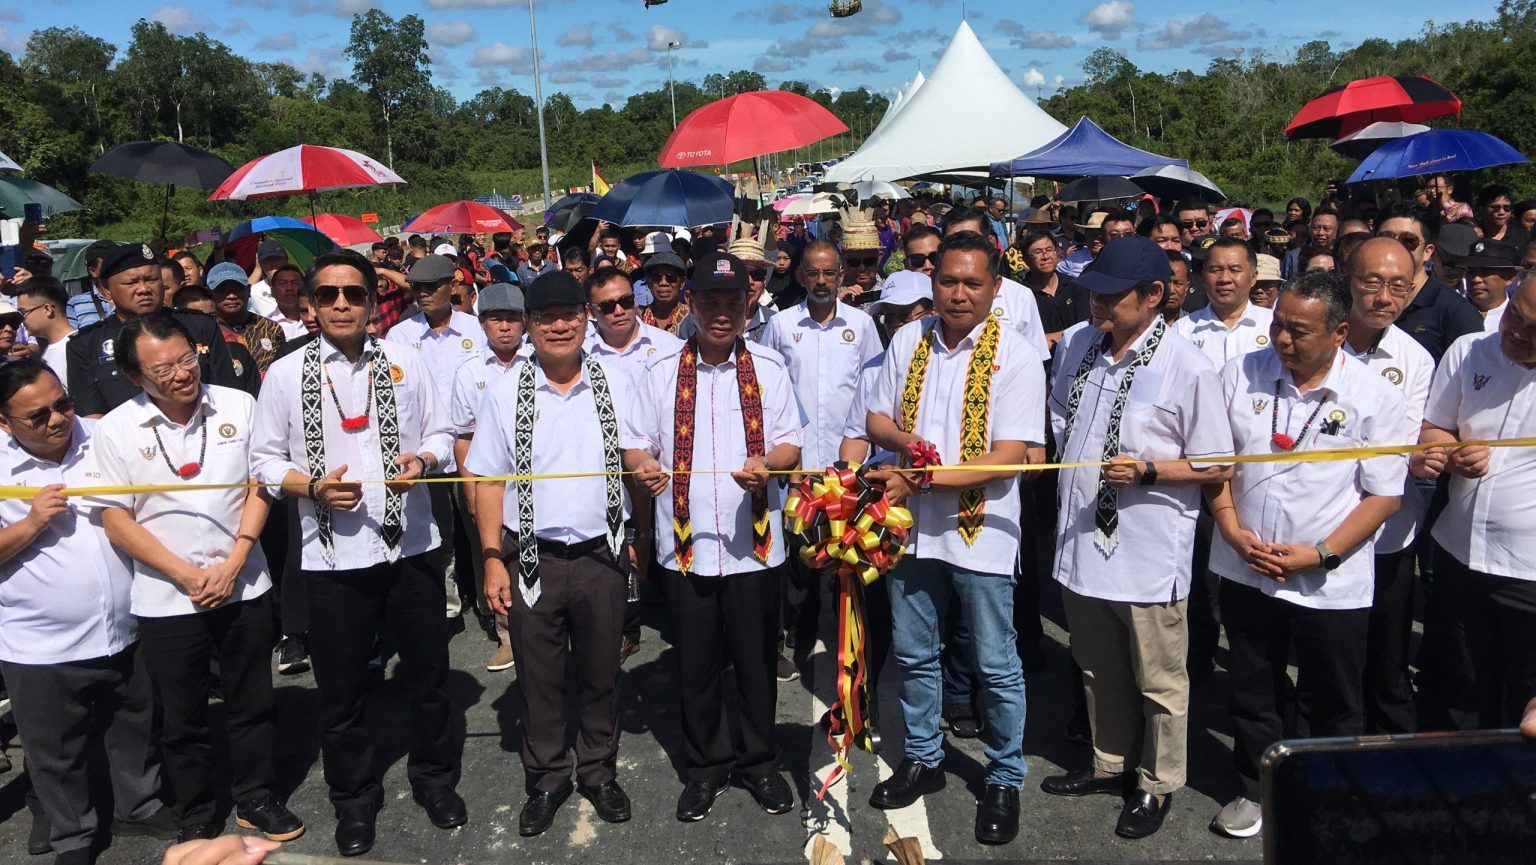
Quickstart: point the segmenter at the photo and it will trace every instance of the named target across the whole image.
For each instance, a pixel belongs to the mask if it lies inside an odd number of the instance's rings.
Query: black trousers
[[[1188,664],[1192,676],[1209,672],[1219,645],[1221,626],[1218,605],[1218,588],[1221,578],[1209,571],[1209,559],[1215,525],[1203,505],[1196,524],[1192,565],[1192,578],[1187,610],[1189,637]]]
[[[309,646],[319,697],[324,773],[336,813],[379,807],[382,802],[381,780],[375,770],[373,738],[364,721],[364,699],[369,685],[369,662],[375,651],[375,638],[382,630],[391,640],[401,658],[396,676],[406,684],[410,710],[407,774],[412,789],[427,791],[456,784],[457,759],[454,753],[447,682],[449,666],[447,621],[444,615],[444,582],[438,552],[430,552],[361,569],[306,572],[312,614],[325,625],[310,630]]]
[[[1369,619],[1367,659],[1364,674],[1365,732],[1369,734],[1404,734],[1417,730],[1415,701],[1409,671],[1414,602],[1417,582],[1413,566],[1413,556],[1410,550],[1375,555],[1374,595]]]
[[[514,582],[509,622],[524,720],[521,754],[528,793],[552,792],[571,779],[573,766],[577,783],[588,787],[615,779],[619,733],[618,700],[619,650],[628,592],[626,575],[605,551],[570,561],[542,554],[538,569],[541,595],[530,609],[519,590],[515,541],[503,544],[511,553],[508,564]],[[567,669],[573,659],[579,690],[574,757],[568,744]]]
[[[1282,717],[1290,689],[1287,674],[1288,658],[1294,653],[1298,669],[1297,690],[1308,694],[1303,704],[1312,737],[1357,736],[1363,732],[1362,687],[1370,609],[1316,610],[1264,595],[1261,591],[1223,578],[1218,593],[1229,644],[1230,705],[1234,729],[1234,761],[1243,786],[1243,797],[1260,802],[1259,768],[1264,749],[1289,735]]]
[[[1439,550],[1435,562],[1436,584],[1457,588],[1461,601],[1452,612],[1461,617],[1471,661],[1470,704],[1475,706],[1478,728],[1492,729],[1518,726],[1525,704],[1536,695],[1536,581],[1492,575],[1472,570],[1444,550]]]
[[[274,581],[279,585],[280,635],[294,636],[308,633],[310,624],[307,584],[302,567],[302,545],[294,541],[302,537],[296,499],[285,497],[272,504],[274,512],[267,522],[262,537],[264,548],[268,543],[268,536],[275,533],[282,535],[282,540],[273,544],[281,547],[281,558],[274,558],[272,551],[268,550],[268,563],[282,561],[281,574],[274,573]]]
[[[271,591],[260,596],[199,613],[162,617],[138,617],[140,639],[150,677],[162,711],[162,742],[165,774],[178,818],[187,826],[213,821],[218,803],[212,773],[212,745],[208,720],[212,662],[218,663],[232,771],[230,790],[237,807],[270,793],[274,775],[272,753],[276,736],[276,712],[272,686],[271,655],[276,641]]]
[[[25,750],[26,768],[36,799],[51,825],[51,842],[56,853],[89,846],[100,823],[91,796],[87,757],[90,741],[100,733],[105,747],[116,819],[142,822],[162,808],[158,797],[160,777],[155,744],[151,738],[152,690],[139,643],[115,655],[85,661],[48,665],[0,663],[12,702],[12,714]]]
[[[780,571],[779,567],[722,577],[685,576],[673,570],[664,571],[680,669],[681,715],[688,779],[722,783],[734,772],[760,778],[776,770],[777,758],[775,740],[777,681],[775,675],[780,615]],[[727,658],[733,663],[736,688],[736,736],[727,720],[723,670]]]

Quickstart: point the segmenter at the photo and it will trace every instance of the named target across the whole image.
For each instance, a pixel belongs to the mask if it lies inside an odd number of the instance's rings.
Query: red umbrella
[[[719,165],[803,146],[846,131],[848,127],[828,110],[809,98],[787,91],[753,91],[725,98],[697,109],[685,117],[664,144],[658,162],[662,168]]]
[[[522,224],[503,210],[473,201],[462,200],[433,207],[402,226],[403,231],[430,233],[488,233],[511,232],[524,228]]]
[[[1425,76],[1405,76],[1382,76],[1357,80],[1324,93],[1309,102],[1295,115],[1286,128],[1287,138],[1322,138],[1337,139],[1358,131],[1372,123],[1380,121],[1396,121],[1414,123],[1450,114],[1460,115],[1463,103],[1456,94]]]
[[[356,217],[327,212],[311,217],[301,217],[301,221],[314,226],[321,233],[339,245],[352,245],[382,241],[381,235],[369,225]]]
[[[405,182],[401,177],[382,164],[363,154],[339,148],[309,145],[301,145],[254,159],[238,169],[218,186],[208,200],[238,200],[317,193],[335,190]]]

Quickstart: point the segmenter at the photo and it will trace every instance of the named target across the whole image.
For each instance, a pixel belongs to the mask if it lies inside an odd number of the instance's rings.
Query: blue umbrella
[[[621,226],[697,226],[729,222],[733,217],[734,189],[731,184],[715,176],[674,169],[637,174],[615,185],[588,213],[588,217]]]
[[[1502,165],[1525,164],[1530,161],[1511,146],[1492,135],[1475,130],[1455,129],[1431,129],[1424,132],[1389,141],[1367,157],[1345,183],[1351,184],[1379,180],[1387,180],[1434,173],[1472,171]]]
[[[266,216],[249,220],[236,226],[231,230],[226,238],[226,242],[233,242],[250,235],[269,232],[281,229],[292,229],[315,232],[315,227],[298,219],[284,216]]]

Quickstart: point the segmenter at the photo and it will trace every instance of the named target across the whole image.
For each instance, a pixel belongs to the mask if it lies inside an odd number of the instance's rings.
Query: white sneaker
[[[1233,838],[1247,838],[1258,834],[1262,828],[1262,810],[1260,804],[1238,796],[1221,809],[1213,820],[1211,825],[1214,830]]]

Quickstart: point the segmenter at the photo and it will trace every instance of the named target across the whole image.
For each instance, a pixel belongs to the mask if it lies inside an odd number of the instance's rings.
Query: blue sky
[[[1222,4],[1190,0],[1029,3],[1005,0],[864,0],[864,11],[848,19],[832,20],[823,0],[674,0],[646,10],[642,0],[536,0],[545,92],[565,91],[582,107],[624,100],[628,94],[665,83],[667,42],[682,42],[673,57],[677,79],[699,81],[707,73],[746,68],[763,72],[771,86],[792,78],[842,90],[865,86],[890,93],[917,72],[930,70],[964,14],[994,57],[1032,96],[1079,82],[1081,60],[1098,46],[1114,46],[1144,70],[1204,69],[1212,56],[1285,55],[1307,40],[1326,39],[1342,49],[1374,35],[1395,40],[1419,33],[1427,20],[1452,21],[1491,17],[1497,0],[1449,4],[1427,0],[1373,0],[1341,5],[1335,0],[1275,0]],[[374,6],[398,16],[415,12],[426,20],[435,81],[463,99],[490,85],[533,91],[527,0],[37,0],[21,12],[14,3],[0,8],[0,48],[19,56],[32,28],[74,25],[122,46],[135,19],[149,18],[180,34],[205,33],[255,61],[286,61],[304,70],[340,77],[351,71],[342,53],[351,15]]]

